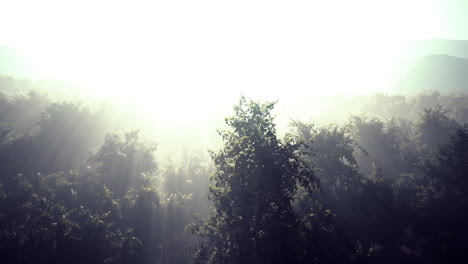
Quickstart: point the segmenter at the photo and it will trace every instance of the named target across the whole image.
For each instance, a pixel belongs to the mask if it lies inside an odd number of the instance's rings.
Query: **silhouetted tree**
[[[316,252],[307,252],[309,248],[305,247],[302,233],[303,223],[294,210],[291,203],[298,187],[302,186],[308,191],[317,186],[318,181],[310,165],[300,158],[301,146],[288,137],[283,141],[276,139],[276,131],[271,111],[276,103],[259,103],[241,98],[239,104],[234,107],[236,116],[225,119],[233,131],[219,131],[224,141],[224,148],[217,153],[213,152],[212,156],[216,169],[212,179],[214,184],[210,189],[210,199],[214,202],[215,211],[208,221],[192,227],[194,232],[207,238],[206,242],[202,243],[194,259],[195,263],[293,263],[305,260],[305,256]]]

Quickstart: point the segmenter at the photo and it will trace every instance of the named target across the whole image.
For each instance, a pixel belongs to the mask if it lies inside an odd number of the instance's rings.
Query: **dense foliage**
[[[71,102],[51,102],[47,97],[32,93],[21,96],[0,96],[0,263],[190,263],[348,263],[468,263],[468,228],[464,222],[468,217],[468,134],[467,115],[468,97],[460,95],[451,97],[435,95],[435,103],[413,115],[420,104],[407,111],[415,118],[392,117],[383,109],[363,115],[351,115],[346,124],[323,124],[294,120],[281,140],[272,113],[275,103],[250,101],[242,97],[234,109],[234,115],[226,119],[227,129],[218,131],[224,142],[219,150],[211,151],[211,161],[203,152],[189,151],[177,158],[154,159],[159,147],[136,130],[115,133],[105,110]],[[420,102],[428,99],[428,94],[410,99],[397,97],[375,96],[377,100],[410,108],[409,101]]]
[[[210,188],[210,199],[214,204],[215,210],[209,220],[192,227],[195,233],[207,237],[207,241],[203,243],[195,258],[195,263],[293,263],[305,260],[306,256],[313,255],[304,238],[305,226],[293,208],[292,201],[299,186],[309,191],[318,183],[311,166],[300,158],[300,146],[290,139],[278,140],[274,123],[270,113],[273,108],[273,103],[262,104],[247,100],[242,96],[240,102],[234,109],[236,115],[225,120],[233,131],[219,131],[226,145],[219,153],[212,153],[212,158],[216,167],[212,178],[214,183]]]

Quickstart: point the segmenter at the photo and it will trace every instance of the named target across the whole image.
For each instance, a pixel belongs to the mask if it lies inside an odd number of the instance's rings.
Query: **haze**
[[[165,2],[143,1],[130,2],[108,1],[43,1],[39,2],[13,1],[3,4],[0,17],[0,44],[12,48],[16,55],[3,57],[0,73],[23,78],[61,80],[73,85],[76,89],[70,94],[132,106],[155,126],[175,129],[181,126],[203,131],[228,113],[240,94],[257,99],[279,100],[279,123],[286,125],[292,117],[319,118],[325,115],[333,120],[347,118],[330,114],[329,102],[337,99],[324,100],[323,96],[366,94],[381,92],[390,93],[412,59],[409,49],[414,40],[439,38],[462,39],[467,36],[461,25],[463,3],[453,1],[450,5],[443,1],[361,1],[301,1],[290,4],[274,1],[238,1],[234,2],[206,1],[175,1]]]
[[[258,263],[468,263],[468,229],[464,220],[468,218],[468,51],[468,1],[403,0],[391,1],[362,0],[300,1],[173,1],[5,1],[0,4],[0,263],[142,263]]]
[[[171,104],[177,99],[182,106],[198,101],[208,104],[210,98],[221,99],[244,94],[258,98],[270,99],[298,97],[311,94],[360,93],[388,91],[398,71],[402,51],[412,40],[437,38],[460,39],[466,38],[466,32],[461,28],[463,16],[456,13],[463,9],[462,1],[394,1],[359,1],[300,1],[290,4],[274,1],[240,1],[232,2],[206,1],[140,1],[132,2],[108,1],[81,1],[77,2],[59,1],[12,1],[2,4],[0,44],[18,48],[25,58],[24,65],[15,73],[28,77],[62,79],[80,82],[80,86],[97,96],[127,100],[131,99],[146,103],[160,97],[168,98],[161,102]]]

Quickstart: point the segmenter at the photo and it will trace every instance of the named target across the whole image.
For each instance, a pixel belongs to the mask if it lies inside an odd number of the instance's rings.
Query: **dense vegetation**
[[[24,96],[0,94],[0,263],[190,263],[349,263],[468,263],[468,227],[465,223],[468,214],[468,97],[463,95],[444,96],[436,94],[408,98],[378,95],[373,98],[375,109],[366,115],[351,115],[345,124],[319,124],[315,122],[294,120],[283,138],[279,138],[272,113],[276,102],[258,102],[241,97],[232,117],[226,118],[227,129],[218,131],[223,143],[221,149],[210,151],[211,159],[196,151],[184,153],[179,159],[156,160],[157,144],[144,138],[137,129],[124,132],[115,132],[105,108],[90,108],[75,102],[52,102],[45,97],[32,92]],[[392,110],[391,106],[407,113],[407,119]],[[433,104],[418,104],[409,102],[424,102],[437,97]]]

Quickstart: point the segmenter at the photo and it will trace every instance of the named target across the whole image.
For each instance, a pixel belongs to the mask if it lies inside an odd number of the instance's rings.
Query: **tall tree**
[[[260,103],[241,97],[238,105],[234,107],[235,116],[225,119],[232,130],[219,132],[224,141],[224,148],[218,152],[211,153],[215,168],[210,189],[210,199],[214,202],[215,211],[209,220],[191,227],[194,232],[207,238],[206,242],[202,243],[194,259],[196,263],[300,263],[308,253],[303,232],[303,223],[293,209],[292,201],[299,185],[310,191],[319,184],[311,165],[300,158],[303,148],[291,136],[279,141],[276,136],[276,130],[271,113],[274,107],[275,102]]]

